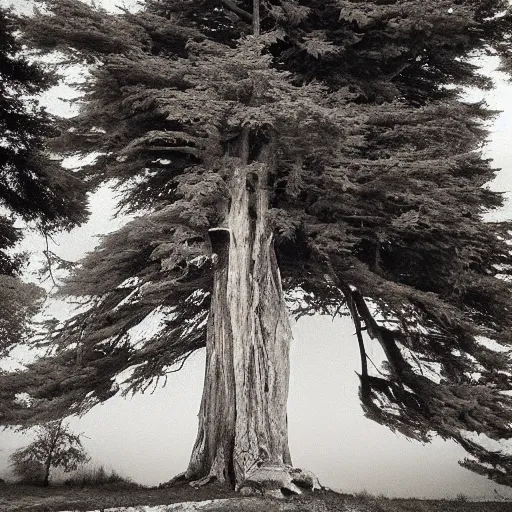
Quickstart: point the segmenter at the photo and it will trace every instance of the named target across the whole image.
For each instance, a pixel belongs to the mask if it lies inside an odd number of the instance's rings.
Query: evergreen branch
[[[178,146],[180,147],[174,146],[150,146],[148,147],[143,147],[139,148],[140,151],[157,152],[175,152],[186,153],[199,158],[200,152],[198,149],[187,146]]]
[[[229,10],[234,13],[242,20],[248,23],[252,23],[253,21],[253,15],[237,6],[235,3],[230,0],[221,0],[222,4]]]
[[[338,217],[341,219],[348,220],[367,220],[369,221],[374,220],[376,221],[381,220],[386,220],[386,218],[382,216],[372,215],[343,215]]]
[[[410,62],[406,62],[404,63],[403,63],[399,66],[393,71],[388,73],[389,74],[384,75],[385,79],[390,81],[392,80],[410,66],[411,64]]]
[[[45,238],[46,249],[44,252],[44,254],[47,260],[48,268],[49,275],[54,286],[57,286],[57,284],[53,274],[52,267],[52,263],[50,255],[48,236],[48,234],[45,230],[44,234]]]
[[[352,318],[354,325],[356,329],[356,333],[360,355],[361,365],[361,374],[363,378],[368,378],[368,373],[367,356],[364,343],[364,340],[362,336],[361,315],[359,314],[357,305],[354,299],[354,294],[349,285],[339,279],[335,272],[330,260],[328,258],[327,263],[330,275],[326,276],[328,280],[333,282],[344,296]],[[367,325],[366,319],[365,324]]]
[[[195,351],[191,351],[183,357],[180,362],[181,363],[179,367],[172,370],[170,370],[166,373],[175,373],[180,371],[183,367],[188,359]]]
[[[371,338],[378,340],[383,348],[389,363],[391,364],[396,374],[400,376],[408,366],[395,342],[394,336],[392,332],[379,325],[373,317],[361,293],[357,290],[351,292],[358,313],[365,323],[368,332]]]
[[[361,318],[358,312],[352,296],[351,294],[350,296],[346,297],[347,302],[352,318],[354,324],[356,329],[356,335],[358,343],[360,353],[361,365],[361,373],[364,378],[368,376],[367,358],[368,358],[366,351],[362,334],[361,322]]]

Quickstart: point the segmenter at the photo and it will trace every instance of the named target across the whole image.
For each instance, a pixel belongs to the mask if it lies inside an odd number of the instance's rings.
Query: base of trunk
[[[267,496],[280,499],[295,495],[300,495],[305,492],[318,490],[322,488],[317,477],[312,472],[293,467],[286,465],[267,465],[256,468],[248,474],[246,479],[243,482],[236,486],[235,490],[246,496],[258,495],[259,496]],[[166,488],[181,485],[186,481],[189,481],[189,485],[196,488],[202,487],[214,482],[219,482],[219,479],[213,474],[208,475],[198,480],[192,480],[188,478],[186,473],[181,473],[168,482],[159,485],[160,488]]]
[[[281,498],[293,495],[299,495],[306,491],[313,491],[321,488],[318,478],[311,472],[285,465],[277,465],[275,466],[267,465],[256,468],[248,474],[246,479],[242,483],[238,485],[236,490],[245,495],[252,495],[256,494]]]

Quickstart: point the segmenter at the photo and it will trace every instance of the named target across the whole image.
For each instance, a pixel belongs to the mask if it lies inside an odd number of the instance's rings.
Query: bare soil
[[[2,484],[0,488],[0,512],[19,512],[102,511],[109,508],[148,505],[159,505],[193,501],[200,501],[224,498],[236,498],[231,501],[222,503],[211,509],[220,512],[512,512],[512,502],[468,502],[443,500],[390,499],[367,496],[362,497],[341,494],[326,490],[318,491],[310,495],[279,500],[256,498],[244,498],[223,486],[212,484],[200,489],[195,489],[185,484],[168,489],[118,486],[108,486],[79,488],[62,486],[52,486],[45,488],[22,485],[14,485]]]

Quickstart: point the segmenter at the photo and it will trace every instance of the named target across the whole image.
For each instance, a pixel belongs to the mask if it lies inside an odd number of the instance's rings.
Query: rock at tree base
[[[287,466],[262,466],[252,471],[238,489],[243,495],[260,494],[277,498],[282,498],[289,495],[300,495],[305,490],[315,491],[321,488],[317,477],[311,472]]]

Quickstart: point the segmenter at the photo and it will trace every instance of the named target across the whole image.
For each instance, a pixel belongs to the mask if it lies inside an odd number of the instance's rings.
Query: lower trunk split
[[[228,272],[228,298],[233,336],[233,351],[236,410],[234,460],[236,482],[242,482],[252,470],[263,465],[276,465],[291,464],[288,447],[286,410],[287,406],[289,371],[289,348],[292,336],[269,226],[267,220],[268,204],[267,169],[262,165],[258,172],[247,177],[242,170],[235,177],[235,185],[229,220],[231,233]],[[245,183],[249,178],[252,182],[249,188]]]
[[[205,383],[199,415],[199,429],[186,478],[197,478],[198,485],[212,479],[233,483],[240,488],[251,482],[255,485],[273,480],[279,488],[286,487],[293,491],[299,491],[293,482],[303,482],[296,470],[292,470],[288,445],[287,422],[287,404],[289,373],[289,349],[292,336],[268,220],[269,199],[268,184],[268,164],[253,164],[237,168],[232,179],[231,202],[226,229],[213,230],[211,234],[213,250],[217,255],[211,310],[208,327]]]

